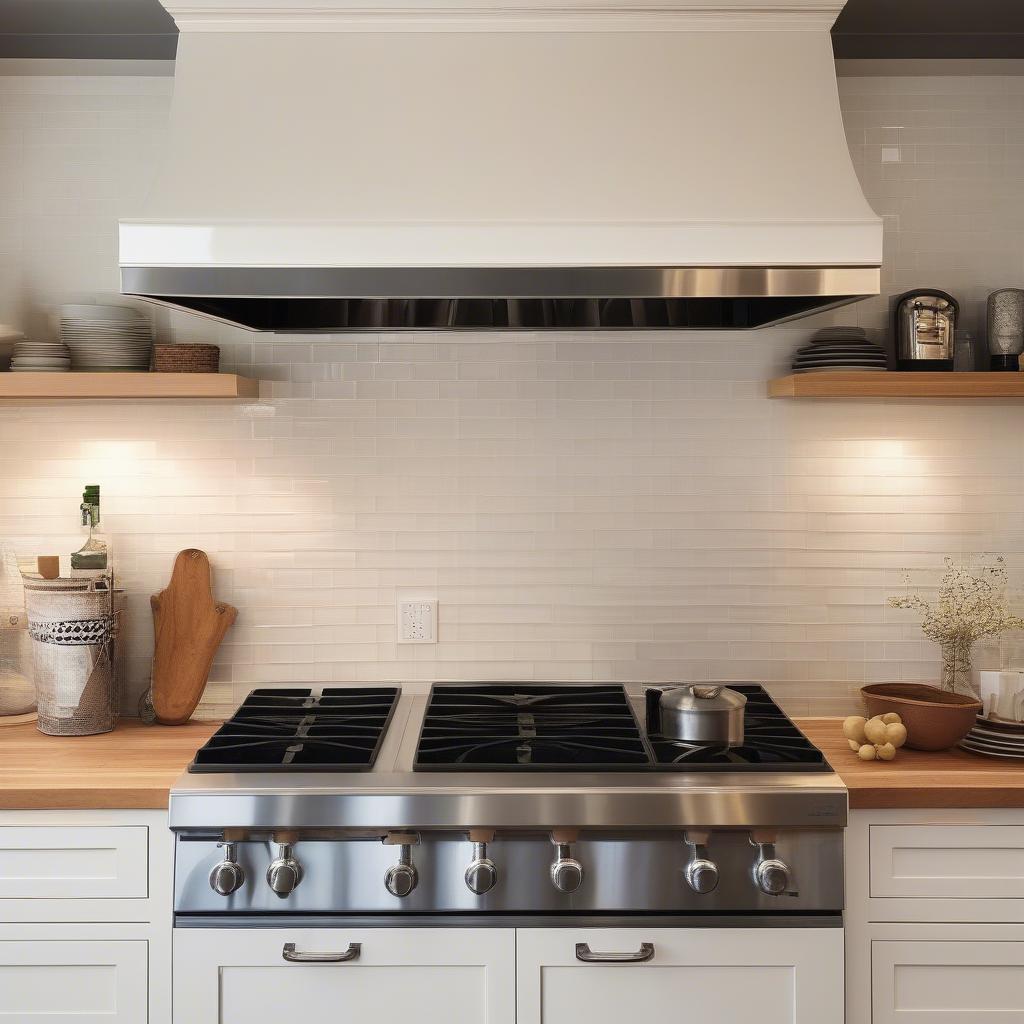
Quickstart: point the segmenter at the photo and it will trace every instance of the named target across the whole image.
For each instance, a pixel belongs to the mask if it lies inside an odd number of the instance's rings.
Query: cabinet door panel
[[[373,929],[178,929],[174,936],[174,1024],[280,1024],[284,1020],[300,1018],[311,1023],[372,1019],[377,1024],[497,1024],[514,1024],[514,933],[507,929]],[[288,963],[282,956],[286,942],[302,953],[340,953],[356,943],[360,945],[359,957],[343,963]]]
[[[977,941],[877,940],[871,943],[872,962],[873,1024],[978,1024],[979,1019],[994,1024],[1019,1024],[1024,1018],[1024,942]]]
[[[870,830],[870,895],[875,898],[911,897],[953,899],[1024,898],[1024,826],[980,825],[871,825]]]
[[[5,941],[0,941],[0,1020],[21,1024],[141,1024],[147,1020],[147,945],[146,941],[52,940]]]
[[[144,826],[43,826],[0,826],[0,899],[144,899],[148,894],[148,829]]]
[[[761,1024],[842,1024],[844,997],[843,974],[843,938],[841,929],[566,929],[520,930],[517,934],[518,1024],[618,1024],[632,1020],[678,1019],[681,1011],[704,1024],[734,1024],[736,1020],[755,1019]],[[634,953],[646,942],[654,945],[654,957],[645,963],[583,963],[576,958],[576,943],[584,942],[596,953]]]

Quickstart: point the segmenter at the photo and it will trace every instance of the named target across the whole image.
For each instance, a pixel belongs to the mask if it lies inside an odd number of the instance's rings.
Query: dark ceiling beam
[[[174,60],[178,33],[174,22],[157,0],[0,0],[0,58],[101,59],[125,59]]]
[[[1024,0],[849,0],[833,31],[833,46],[838,59],[1024,59]]]

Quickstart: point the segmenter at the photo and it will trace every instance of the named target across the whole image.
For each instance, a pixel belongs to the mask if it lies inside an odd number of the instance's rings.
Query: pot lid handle
[[[689,687],[691,693],[695,698],[702,699],[714,699],[718,697],[724,688],[724,685],[718,685],[706,686],[694,684]]]

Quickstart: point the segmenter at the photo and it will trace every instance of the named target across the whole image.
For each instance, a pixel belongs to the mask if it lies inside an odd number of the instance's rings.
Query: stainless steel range
[[[517,921],[564,923],[581,917],[615,923],[639,917],[743,923],[841,925],[842,845],[847,793],[824,759],[758,685],[732,686],[748,700],[743,745],[733,747],[679,742],[658,734],[654,702],[619,685],[436,684],[429,695],[403,694],[397,687],[255,691],[201,751],[171,794],[170,823],[176,834],[174,918],[178,928],[230,920],[237,925],[295,915],[319,919],[352,916],[388,922],[487,923]]]
[[[397,687],[256,690],[201,751],[172,791],[169,817],[175,836],[174,1024],[278,1024],[283,1018],[320,1022],[371,1019],[387,1024],[617,1024],[638,1015],[675,1020],[684,1003],[706,1024],[727,1024],[756,1016],[761,1024],[841,1024],[843,1017],[843,834],[847,792],[821,756],[758,685],[669,688],[513,684],[435,684],[429,695],[402,693]]]

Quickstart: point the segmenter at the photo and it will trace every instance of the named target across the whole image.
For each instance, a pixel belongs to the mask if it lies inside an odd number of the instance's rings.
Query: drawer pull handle
[[[298,952],[294,943],[286,943],[283,947],[282,955],[284,960],[291,963],[341,963],[354,961],[359,958],[361,951],[361,943],[350,943],[347,949],[341,952]]]
[[[638,952],[593,952],[588,943],[577,943],[575,947],[575,953],[577,960],[586,963],[640,963],[647,962],[653,959],[655,952],[654,943],[641,943]]]

